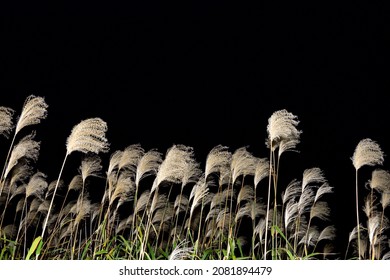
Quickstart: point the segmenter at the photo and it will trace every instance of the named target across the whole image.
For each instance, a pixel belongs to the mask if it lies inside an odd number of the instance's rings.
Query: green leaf
[[[42,247],[42,237],[40,236],[38,236],[33,242],[27,254],[26,259],[27,260],[29,260],[32,254],[36,251],[36,257],[38,257]]]
[[[82,253],[81,259],[86,259],[89,247],[91,244],[92,240],[88,240],[88,241],[85,246]]]

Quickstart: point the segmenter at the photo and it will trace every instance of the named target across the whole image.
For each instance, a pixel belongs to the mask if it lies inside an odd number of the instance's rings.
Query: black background
[[[267,120],[275,110],[286,109],[296,115],[300,121],[299,128],[303,131],[298,153],[285,154],[281,168],[282,186],[294,179],[300,179],[305,168],[320,167],[335,190],[330,200],[341,246],[347,245],[348,233],[355,225],[355,172],[350,159],[358,142],[364,138],[370,138],[378,142],[386,154],[390,150],[388,116],[388,59],[389,35],[385,7],[374,4],[333,5],[329,3],[315,4],[245,2],[230,4],[224,1],[217,1],[162,5],[157,2],[134,1],[138,3],[125,5],[114,2],[80,6],[41,6],[23,4],[5,8],[0,23],[1,48],[0,61],[0,106],[12,107],[20,114],[25,98],[31,94],[44,97],[49,106],[48,118],[36,127],[37,139],[41,141],[41,154],[37,167],[52,179],[56,179],[65,153],[66,140],[73,126],[90,117],[100,117],[108,123],[108,138],[111,144],[111,152],[139,142],[146,150],[156,148],[163,153],[174,144],[184,144],[193,147],[198,161],[203,164],[208,152],[218,144],[230,147],[231,151],[243,146],[259,158],[269,155],[265,145]],[[361,191],[366,192],[363,186],[370,178],[372,167],[363,167],[361,174]],[[81,155],[72,155],[73,165],[68,163],[65,173],[75,174]],[[0,139],[1,155],[5,158],[9,143],[4,139]],[[385,158],[384,170],[389,166]]]

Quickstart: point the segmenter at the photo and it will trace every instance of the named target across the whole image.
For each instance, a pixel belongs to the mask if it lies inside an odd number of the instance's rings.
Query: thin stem
[[[68,156],[68,154],[66,154],[61,168],[60,171],[59,176],[57,180],[56,185],[54,189],[52,197],[48,210],[48,212],[45,219],[43,227],[41,236],[43,240],[45,232],[49,218],[50,214],[52,208],[56,193],[60,180],[65,164]]]
[[[358,243],[358,257],[359,261],[361,259],[360,254],[360,227],[359,214],[358,197],[358,170],[357,168],[355,173],[356,193],[356,211],[357,225]]]
[[[5,174],[6,167],[7,167],[10,155],[16,138],[17,133],[15,133],[11,142],[10,147],[8,151],[7,155],[3,168],[2,173],[0,179],[1,188],[0,191],[0,196],[2,192],[3,191],[3,187],[5,180],[5,178],[3,178]]]
[[[268,229],[269,207],[270,209],[270,196],[272,180],[272,171],[273,167],[272,160],[272,142],[270,145],[270,156],[269,179],[268,192],[267,203],[267,207],[265,225],[265,237],[264,248],[264,252],[263,257],[265,261],[266,259],[267,247]]]
[[[274,225],[278,225],[277,210],[277,186],[279,170],[279,166],[280,158],[276,158],[275,153],[275,151],[273,152],[274,164],[276,172],[274,174],[274,209],[272,221],[272,226]],[[274,260],[275,256],[274,254],[277,252],[277,232],[275,231],[272,235],[272,245],[274,250],[272,250],[272,257]]]

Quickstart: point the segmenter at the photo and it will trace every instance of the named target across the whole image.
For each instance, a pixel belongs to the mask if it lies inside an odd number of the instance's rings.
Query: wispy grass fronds
[[[152,190],[153,191],[158,188],[161,182],[165,181],[178,184],[181,184],[184,177],[188,171],[188,163],[193,161],[194,153],[192,148],[187,146],[181,145],[174,145],[168,149],[165,158],[159,167],[159,169]]]
[[[308,247],[311,246],[315,246],[315,245],[318,241],[320,234],[317,227],[310,227],[305,235],[300,239],[298,244],[303,244]]]
[[[158,210],[158,209],[162,209],[167,205],[168,199],[166,194],[160,194],[154,193],[152,201],[150,208],[150,212],[149,219],[151,215],[152,216],[153,216],[154,212]]]
[[[38,198],[39,199],[34,200],[34,202],[36,202],[39,207],[37,208],[37,212],[39,213],[46,214],[48,210],[49,206],[49,201],[45,200],[43,200],[43,201]],[[33,209],[35,208],[30,208]]]
[[[299,144],[301,131],[296,128],[299,123],[297,116],[296,116],[284,109],[283,110],[275,111],[268,120],[267,130],[268,136],[266,144],[270,151],[269,157],[270,161],[269,170],[269,176],[267,200],[267,208],[265,232],[265,238],[263,258],[267,259],[268,231],[268,225],[270,209],[271,189],[273,184],[274,194],[273,214],[277,213],[277,195],[276,197],[280,163],[280,155],[285,151],[294,149],[298,142]],[[277,218],[275,214],[272,218],[272,226],[277,225]],[[278,159],[275,153],[276,148],[279,148]],[[272,235],[272,242],[275,243],[274,235]],[[282,146],[280,151],[281,144]]]
[[[58,189],[63,189],[65,186],[65,184],[63,180],[60,180],[58,183],[57,180],[54,180],[49,183],[47,191],[45,195],[45,199],[48,199],[53,193],[56,186],[57,185],[58,185]]]
[[[231,158],[232,160],[232,155],[230,151],[229,152],[228,147],[220,145],[218,145],[211,149],[206,158],[205,169],[205,178],[208,178],[209,175],[213,173],[221,174],[225,174],[230,168]]]
[[[361,140],[356,147],[352,157],[353,166],[354,166],[356,170],[360,169],[361,167],[366,165],[369,166],[382,165],[384,160],[384,154],[381,148],[378,143],[368,138]]]
[[[353,240],[357,238],[357,231],[358,229],[356,225],[349,234],[349,240],[348,238],[349,243],[353,241]],[[361,225],[360,225],[361,227],[363,226]]]
[[[107,124],[102,119],[98,118],[92,118],[81,121],[78,125],[73,127],[70,135],[67,139],[66,145],[67,155],[70,155],[72,152],[77,151],[84,153],[93,153],[108,152],[109,148],[109,144],[106,137],[107,128]]]
[[[217,192],[213,197],[210,206],[211,209],[217,208],[218,209],[223,208],[228,206],[227,203],[227,201],[233,197],[233,194],[227,189],[223,190],[225,191],[219,192]]]
[[[330,220],[330,216],[331,210],[327,202],[325,201],[318,201],[311,207],[310,212],[310,219],[318,218],[319,219],[323,221],[328,221]]]
[[[23,184],[19,186],[18,186],[14,184],[12,185],[10,185],[10,191],[11,197],[10,195],[9,201],[13,200],[15,197],[23,195],[25,197],[26,192],[26,188],[27,184]]]
[[[304,170],[303,174],[302,183],[302,192],[304,192],[305,188],[311,184],[321,184],[327,181],[324,175],[322,170],[319,168],[311,168],[309,169]]]
[[[120,175],[116,184],[115,188],[110,196],[110,200],[109,205],[113,205],[113,204],[116,199],[121,199],[123,203],[125,201],[134,199],[135,189],[134,181],[124,173]]]
[[[70,211],[72,213],[75,215],[74,223],[73,226],[76,227],[80,224],[81,221],[90,216],[92,207],[90,200],[86,197],[84,197],[83,200],[79,199],[75,205],[74,205]],[[77,234],[77,232],[74,233]]]
[[[279,180],[280,170],[288,169],[295,163],[281,164],[281,156],[286,152],[296,150],[302,132],[297,128],[299,122],[296,116],[285,110],[274,112],[268,120],[266,143],[269,149],[269,157],[259,159],[249,152],[248,146],[240,147],[231,154],[228,147],[218,145],[208,153],[203,170],[195,158],[194,148],[183,145],[172,145],[164,155],[153,149],[146,152],[139,144],[129,145],[123,150],[115,151],[110,157],[106,171],[102,172],[102,160],[97,154],[109,151],[109,144],[106,138],[107,124],[99,118],[86,119],[75,125],[66,141],[66,153],[57,179],[48,184],[47,175],[34,169],[34,164],[38,158],[40,143],[34,140],[34,133],[22,138],[16,146],[12,144],[2,173],[0,203],[1,218],[0,229],[0,248],[12,243],[14,253],[10,258],[23,259],[29,246],[41,229],[43,238],[41,259],[214,259],[235,259],[239,256],[246,259],[313,259],[319,255],[325,259],[333,255],[336,227],[328,224],[331,217],[331,209],[325,198],[334,193],[322,170],[318,167],[306,169],[299,181],[295,179],[278,189],[285,181]],[[387,209],[390,204],[390,173],[376,168],[366,186],[370,187],[371,194],[367,196],[363,209],[367,215],[367,220],[355,227],[350,234],[346,256],[375,259],[387,259],[390,247],[388,236],[390,232]],[[384,156],[378,144],[366,138],[358,145],[352,158],[356,173],[364,165],[372,166],[382,164]],[[26,101],[15,134],[27,126],[38,123],[46,117],[46,106],[43,99],[30,96]],[[66,184],[61,178],[68,156],[75,151],[84,153],[80,166],[71,176],[71,181]],[[0,106],[0,135],[9,135],[12,129],[13,110]],[[99,187],[99,181],[89,177],[101,177],[103,186]],[[268,189],[263,189],[263,183],[268,183]],[[356,247],[358,252],[351,252]]]
[[[359,260],[362,259],[366,259],[369,257],[368,254],[369,242],[366,229],[362,228],[359,227],[360,235],[360,238],[357,238],[355,243],[353,243],[354,251],[354,255],[357,255]]]
[[[298,202],[292,201],[294,200],[289,200],[286,205],[285,208],[284,217],[284,221],[285,231],[286,233],[290,231],[289,229],[291,229],[295,226],[294,222],[295,222],[298,216]]]
[[[111,177],[111,176],[114,171],[114,170],[118,169],[119,164],[123,154],[123,151],[118,150],[118,151],[113,152],[110,157],[107,173],[107,177]]]
[[[278,153],[279,159],[283,153],[288,151],[299,152],[299,151],[295,149],[296,147],[300,142],[300,141],[299,137],[295,138],[283,139],[281,142],[280,140]]]
[[[186,163],[184,173],[181,184],[181,190],[183,191],[186,186],[190,184],[192,185],[193,184],[197,182],[203,174],[201,168],[200,170],[200,165],[195,159],[192,155]]]
[[[254,223],[259,216],[265,216],[266,213],[264,204],[257,202],[256,204],[253,200],[249,202],[248,202],[243,206],[239,208],[237,213],[235,219],[236,222],[241,219],[245,217],[246,217],[250,218]]]
[[[315,204],[321,198],[324,196],[324,195],[333,193],[333,187],[328,184],[328,182],[325,182],[317,189],[314,201]]]
[[[154,212],[152,220],[152,224],[157,225],[154,228],[158,229],[162,224],[169,221],[173,218],[174,214],[174,209],[172,204],[167,202],[165,206],[158,209]],[[156,237],[160,231],[158,230],[156,232]]]
[[[31,95],[26,98],[22,111],[21,115],[19,117],[16,125],[15,134],[18,134],[24,127],[32,125],[38,124],[47,117],[47,110],[48,106],[43,97],[33,96],[35,95]]]
[[[268,138],[267,145],[271,145],[272,149],[276,149],[279,145],[282,140],[299,140],[301,132],[296,128],[299,123],[297,116],[296,116],[284,109],[274,112],[268,120],[267,130],[268,134]]]
[[[156,175],[159,167],[163,160],[162,159],[162,154],[156,150],[149,150],[143,155],[139,161],[137,166],[135,182],[137,186],[139,185],[141,180],[147,177],[147,176]]]
[[[389,251],[383,255],[382,260],[390,260],[390,251]]]
[[[142,211],[146,211],[145,210],[149,201],[149,198],[150,194],[149,190],[147,190],[142,193],[137,201],[134,211],[134,215],[135,215]]]
[[[232,184],[234,184],[239,176],[241,176],[254,175],[257,165],[257,158],[252,155],[247,149],[246,147],[242,147],[235,150],[235,151],[232,155],[231,161],[232,179]]]
[[[14,110],[10,108],[6,107],[0,106],[0,135],[2,135],[8,138],[10,133],[13,128],[13,118]]]
[[[368,218],[370,217],[376,212],[377,206],[376,204],[372,203],[373,202],[371,201],[376,199],[376,197],[373,198],[371,195],[367,195],[367,196],[364,201],[363,211],[367,217]]]
[[[88,156],[83,159],[79,168],[79,173],[81,174],[83,183],[84,185],[86,180],[89,177],[96,177],[100,175],[100,171],[102,170],[101,159],[100,157],[96,155],[91,155],[93,156]]]
[[[254,181],[254,185],[256,189],[258,185],[263,179],[264,179],[269,176],[270,167],[269,160],[266,158],[259,158],[257,161],[255,169]]]
[[[0,234],[1,236],[5,236],[7,239],[11,240],[15,238],[17,233],[17,228],[14,224],[10,224],[8,225],[7,225],[2,228],[0,228]]]
[[[173,251],[171,253],[168,258],[168,260],[185,260],[192,259],[191,257],[194,253],[194,248],[188,245],[189,242],[182,242],[178,244],[177,244]]]
[[[126,169],[130,171],[135,174],[136,168],[140,159],[144,154],[145,152],[143,148],[142,148],[140,144],[134,144],[125,148],[123,152],[119,162],[118,167],[119,170]]]
[[[66,144],[66,154],[60,170],[56,185],[53,191],[52,197],[46,218],[42,228],[42,232],[41,236],[43,240],[47,224],[50,217],[50,213],[52,208],[56,193],[67,158],[72,152],[78,151],[84,153],[93,153],[108,152],[109,148],[109,144],[106,137],[107,125],[102,119],[98,118],[91,118],[82,121],[73,128],[70,135],[67,139]]]
[[[380,231],[382,230],[380,226],[381,222],[381,218],[380,215],[373,215],[372,217],[368,218],[368,226],[367,228],[369,240],[371,245],[374,245],[375,237],[381,233]]]
[[[287,201],[288,201],[296,198],[300,196],[302,191],[302,186],[301,181],[299,181],[295,179],[293,179],[288,185],[284,191],[282,191],[282,200],[284,205]]]
[[[355,167],[355,197],[356,211],[357,229],[358,239],[357,246],[359,247],[362,243],[360,239],[360,229],[359,206],[359,201],[358,178],[358,170],[362,167],[367,165],[368,166],[382,165],[384,160],[384,154],[378,143],[374,141],[369,138],[365,138],[359,142],[355,149],[355,150],[351,159],[354,167]],[[362,248],[358,248],[357,252],[359,253],[358,256],[360,260]]]
[[[186,211],[190,205],[190,203],[189,198],[185,195],[184,194],[176,196],[176,198],[174,202],[175,215],[177,216],[181,213]]]
[[[322,241],[323,240],[335,240],[337,231],[334,225],[330,225],[328,226],[327,226],[321,231],[319,236],[318,238],[318,242]]]
[[[83,179],[82,175],[78,174],[73,177],[68,186],[68,191],[74,190],[72,191],[78,191],[82,189],[83,185]]]
[[[299,215],[302,215],[311,211],[311,206],[312,206],[314,202],[315,194],[313,190],[309,188],[306,188],[299,198],[298,203],[298,211]]]
[[[11,172],[9,175],[9,181],[8,186],[13,186],[19,183],[21,183],[26,182],[33,172],[32,166],[27,162],[21,162],[19,163],[13,167]]]
[[[390,192],[383,192],[381,195],[380,204],[381,202],[382,208],[384,211],[390,204]]]
[[[31,196],[35,196],[42,199],[48,187],[48,184],[46,180],[47,179],[47,175],[41,172],[36,172],[30,179],[26,187],[26,198],[28,198]]]
[[[380,192],[390,192],[390,174],[388,171],[381,169],[376,169],[372,172],[372,176],[368,183],[371,189],[377,190]]]
[[[250,185],[244,185],[240,190],[237,197],[237,205],[239,205],[243,202],[246,202],[254,200],[255,196],[254,195],[254,190],[252,186]]]
[[[204,179],[200,179],[195,185],[192,190],[190,196],[190,200],[192,199],[191,209],[190,211],[191,217],[193,214],[195,209],[200,205],[201,205],[202,201],[207,195],[209,191],[207,184],[206,184]],[[220,199],[223,200],[223,199],[224,198]]]
[[[34,132],[20,140],[18,144],[14,147],[15,140],[18,134],[24,127],[40,123],[42,119],[45,119],[47,115],[47,108],[48,106],[42,97],[38,97],[31,95],[26,98],[21,114],[18,118],[16,125],[15,130],[2,171],[0,179],[0,196],[1,196],[8,174],[18,163],[23,158],[28,160],[26,161],[36,161],[38,157],[40,145],[40,143],[31,139],[35,137],[35,132]],[[12,119],[13,111],[7,108],[1,107],[0,114],[0,134],[8,135],[12,128]]]
[[[12,168],[17,165],[19,161],[23,158],[36,162],[38,158],[40,149],[40,142],[33,140],[34,136],[35,138],[35,134],[34,132],[30,134],[21,139],[18,144],[16,144],[12,150],[11,154],[4,173],[4,178],[8,178],[7,177]]]

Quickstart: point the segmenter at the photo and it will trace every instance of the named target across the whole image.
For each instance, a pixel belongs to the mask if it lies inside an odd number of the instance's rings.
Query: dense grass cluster
[[[351,230],[347,252],[334,252],[333,243],[337,231],[330,218],[331,210],[326,200],[333,191],[321,169],[317,167],[304,170],[286,186],[279,186],[279,167],[284,153],[295,150],[300,141],[297,117],[285,110],[276,111],[268,120],[266,146],[269,150],[269,157],[257,158],[244,146],[231,152],[227,146],[218,145],[209,152],[202,170],[200,163],[196,161],[193,148],[183,145],[173,145],[164,154],[157,150],[145,150],[139,143],[111,153],[105,171],[99,154],[109,152],[109,144],[106,138],[107,124],[99,118],[85,119],[74,127],[66,142],[66,155],[57,179],[51,180],[43,173],[33,168],[39,157],[40,143],[35,140],[35,132],[27,132],[29,126],[39,124],[47,115],[47,105],[43,98],[31,95],[27,98],[20,115],[14,119],[14,109],[0,107],[0,133],[5,140],[13,135],[0,179],[0,259],[254,259],[324,259],[333,258],[385,259],[390,258],[389,239],[387,233],[389,222],[384,212],[390,203],[390,173],[381,169],[375,169],[368,184],[370,188],[364,207],[365,219],[359,218],[358,191],[356,191],[357,226]],[[365,165],[373,166],[383,164],[383,154],[378,144],[369,139],[363,139],[356,148],[351,160],[356,170],[356,190],[358,190],[358,170]],[[74,151],[83,154],[79,167],[74,169],[74,176],[68,183],[61,177],[68,158]]]

